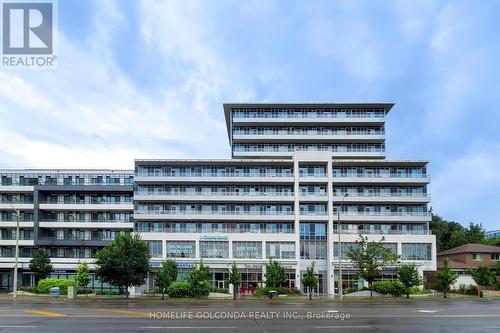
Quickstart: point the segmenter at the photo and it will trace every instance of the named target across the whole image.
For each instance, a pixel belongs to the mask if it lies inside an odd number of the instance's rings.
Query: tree
[[[188,281],[191,286],[191,291],[192,295],[196,297],[207,296],[209,295],[211,288],[210,284],[208,281],[210,274],[209,267],[205,265],[200,261],[199,265],[195,266],[193,270],[192,269],[188,276]]]
[[[241,277],[240,273],[235,262],[234,261],[230,268],[229,273],[228,282],[233,285],[233,299],[237,299],[238,290],[242,280]]]
[[[306,272],[303,277],[301,281],[302,281],[303,286],[308,288],[309,298],[311,301],[312,299],[312,290],[318,286],[318,278],[314,270],[315,264],[313,261],[309,267],[307,267]]]
[[[35,273],[37,281],[45,278],[49,275],[53,267],[51,263],[47,252],[43,249],[38,249],[34,254],[32,259],[30,260],[29,267],[30,270]]]
[[[89,268],[87,262],[83,262],[77,267],[75,277],[75,281],[78,287],[85,287],[89,284],[91,280],[89,274]]]
[[[496,264],[496,276],[500,276],[500,262],[499,260]]]
[[[487,287],[493,285],[496,281],[496,274],[495,270],[492,270],[489,265],[482,265],[475,269],[470,270],[470,273],[475,282],[477,283],[479,287]]]
[[[398,270],[398,277],[400,281],[405,287],[406,297],[409,298],[410,289],[417,286],[421,285],[423,282],[419,275],[418,270],[415,264],[406,264],[401,266]]]
[[[450,290],[450,285],[454,284],[458,278],[458,274],[450,269],[449,264],[449,259],[445,257],[443,268],[437,273],[438,285],[438,290],[443,292],[444,298],[448,297],[447,296],[447,292]]]
[[[266,264],[266,268],[265,279],[266,287],[276,288],[281,287],[285,284],[286,278],[285,269],[278,261],[270,259],[269,263]]]
[[[360,240],[356,241],[356,245],[347,252],[347,256],[358,269],[358,276],[359,276],[368,282],[371,298],[373,292],[372,287],[373,281],[380,276],[384,267],[395,264],[398,259],[389,248],[385,247],[381,241],[377,242],[368,242],[367,237],[360,236]]]
[[[160,269],[154,274],[155,284],[156,288],[161,292],[161,299],[164,300],[164,295],[170,286],[177,278],[177,265],[174,260],[168,259],[170,260],[163,261]]]
[[[128,288],[131,286],[139,286],[143,284],[149,272],[149,247],[147,242],[143,241],[138,234],[122,233],[102,249],[95,254],[96,274],[102,281],[121,288],[125,288],[126,295],[128,298]]]
[[[456,222],[452,221],[448,221],[437,215],[433,214],[431,223],[429,225],[432,232],[436,237],[437,252],[441,252],[449,249],[469,243],[484,243],[488,241],[485,239],[484,230],[481,224],[470,223],[467,228]]]

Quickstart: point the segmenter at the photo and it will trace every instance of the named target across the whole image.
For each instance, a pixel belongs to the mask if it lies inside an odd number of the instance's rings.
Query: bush
[[[191,286],[189,282],[175,282],[171,284],[167,290],[167,294],[171,297],[191,297],[192,295],[191,290]]]
[[[78,287],[77,290],[77,294],[93,294],[94,292],[94,290],[90,288],[80,287]]]
[[[211,292],[216,293],[218,293],[229,294],[229,290],[225,288],[212,288]]]
[[[497,281],[495,285],[495,289],[496,291],[500,291],[500,281]]]
[[[205,297],[209,295],[212,288],[210,284],[207,280],[201,280],[203,281],[198,281],[196,285],[194,285],[190,284],[191,296],[196,297]]]
[[[456,291],[460,294],[469,295],[477,295],[478,293],[477,286],[473,285],[466,285],[462,284],[458,287],[460,288]]]
[[[99,295],[112,296],[116,295],[120,295],[120,292],[115,290],[104,290],[102,291],[96,291],[96,294]]]
[[[38,288],[39,293],[44,294],[48,294],[50,293],[50,289],[54,287],[59,287],[60,289],[60,294],[62,295],[67,294],[68,285],[69,286],[76,286],[76,284],[74,280],[64,279],[46,278],[48,279],[43,279],[38,282]]]
[[[385,295],[389,294],[393,296],[400,296],[406,293],[406,289],[404,285],[398,280],[390,281],[392,280],[383,280],[381,281],[377,281],[373,283],[373,290],[377,292]]]
[[[429,294],[430,292],[429,290],[424,288],[425,289],[420,289],[417,287],[413,287],[411,288],[409,293],[415,295],[420,295]]]
[[[19,287],[18,290],[21,291],[37,294],[38,292],[39,294],[38,290],[39,289],[35,286],[21,286],[23,287]]]
[[[255,296],[268,296],[270,290],[271,291],[277,291],[279,295],[280,294],[300,294],[300,290],[296,289],[290,289],[283,287],[271,288],[273,287],[267,287],[263,288],[257,288],[255,292]]]

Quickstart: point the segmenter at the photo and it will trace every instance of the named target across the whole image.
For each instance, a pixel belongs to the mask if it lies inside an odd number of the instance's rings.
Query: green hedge
[[[191,284],[188,282],[173,282],[167,290],[167,294],[171,297],[178,297],[176,298],[183,297],[191,297],[192,295],[192,291]]]
[[[296,289],[290,289],[283,287],[274,288],[272,287],[267,287],[263,288],[257,288],[255,292],[255,296],[268,296],[270,290],[271,291],[277,291],[279,295],[280,294],[300,294],[300,290]]]
[[[372,287],[374,291],[385,295],[389,294],[393,296],[400,296],[406,293],[406,290],[403,284],[398,280],[390,281],[392,280],[381,280],[383,281],[378,281],[374,282]]]
[[[43,279],[38,282],[38,285],[37,289],[39,293],[44,294],[48,294],[50,293],[50,289],[54,287],[59,287],[60,289],[60,294],[63,295],[67,294],[68,285],[69,286],[76,286],[76,284],[74,280],[67,279],[63,279],[47,278],[48,279]]]

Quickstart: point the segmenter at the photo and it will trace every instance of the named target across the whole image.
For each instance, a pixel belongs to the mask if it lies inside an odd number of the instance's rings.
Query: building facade
[[[176,260],[181,276],[201,260],[211,268],[211,284],[217,288],[227,288],[228,267],[235,261],[242,275],[242,293],[250,293],[264,284],[266,263],[271,259],[280,261],[286,269],[288,287],[301,289],[301,277],[310,263],[315,262],[320,284],[315,293],[334,294],[338,292],[339,252],[339,235],[342,245],[343,289],[360,289],[364,284],[355,277],[356,270],[345,255],[362,234],[370,240],[381,241],[404,261],[418,264],[420,272],[436,269],[436,253],[435,238],[430,232],[427,162],[391,160],[385,158],[385,121],[392,104],[225,104],[224,109],[232,158],[224,160],[166,160],[137,159],[134,171],[92,170],[1,170],[0,269],[2,289],[11,286],[16,217],[12,205],[21,212],[21,236],[20,283],[28,284],[33,278],[27,265],[35,247],[47,248],[56,274],[70,276],[80,261],[93,262],[92,255],[119,233],[135,231],[150,244],[151,264],[154,270],[166,258]],[[395,278],[396,271],[388,267],[382,278]],[[139,291],[155,288],[152,277]]]
[[[0,190],[0,290],[11,289],[15,250],[15,238],[17,219],[16,209],[20,213],[19,268],[19,278],[18,285],[31,285],[34,281],[34,277],[28,266],[35,249],[42,248],[47,250],[54,269],[52,277],[71,277],[79,263],[85,261],[92,266],[94,253],[121,232],[131,232],[133,228],[133,172],[118,170],[0,170],[1,181]],[[109,286],[101,284],[92,277],[92,288],[108,288]]]
[[[168,257],[177,260],[181,269],[187,270],[201,260],[212,268],[212,285],[225,288],[229,266],[236,261],[242,275],[242,292],[250,292],[264,284],[265,264],[271,259],[279,260],[286,267],[289,287],[301,289],[300,280],[307,267],[314,261],[320,282],[317,293],[334,294],[338,289],[339,232],[342,245],[343,289],[358,289],[364,284],[355,277],[357,271],[344,255],[362,234],[370,240],[383,240],[384,244],[405,261],[416,263],[421,271],[436,269],[435,235],[430,235],[427,186],[429,182],[425,161],[391,161],[385,159],[385,118],[393,104],[225,104],[224,109],[232,155],[231,160],[136,160],[134,180],[136,185],[134,218],[136,231],[152,245],[153,266]],[[388,269],[383,277],[394,278],[396,271]]]

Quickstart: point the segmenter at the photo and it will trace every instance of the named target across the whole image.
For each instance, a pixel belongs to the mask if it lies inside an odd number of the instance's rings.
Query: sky
[[[221,104],[228,102],[395,102],[387,118],[387,158],[392,159],[428,160],[433,212],[466,225],[470,222],[480,223],[487,229],[500,229],[500,36],[498,29],[500,1],[468,1],[321,1],[317,0],[251,1],[114,1],[58,0],[57,67],[45,70],[0,68],[0,168],[109,168],[132,169],[134,158],[231,158]]]

